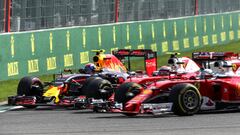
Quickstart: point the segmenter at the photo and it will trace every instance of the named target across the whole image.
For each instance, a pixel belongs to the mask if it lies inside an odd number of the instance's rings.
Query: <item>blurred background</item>
[[[0,32],[12,32],[33,30],[53,28],[59,27],[78,26],[92,25],[113,23],[120,22],[135,21],[146,20],[161,19],[181,17],[215,13],[219,13],[240,10],[240,0],[0,0]]]

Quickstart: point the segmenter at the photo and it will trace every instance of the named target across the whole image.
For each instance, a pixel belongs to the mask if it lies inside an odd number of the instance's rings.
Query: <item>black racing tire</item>
[[[88,86],[89,83],[96,79],[101,79],[101,77],[89,77],[89,79],[88,77],[84,83],[84,86]]]
[[[105,99],[107,100],[112,94],[113,93],[112,84],[107,80],[97,77],[98,78],[92,79],[87,83],[83,89],[84,96],[85,94],[87,98],[101,99]],[[100,91],[100,89],[103,89],[107,91],[107,92],[104,96]]]
[[[43,85],[39,78],[35,77],[25,76],[27,77],[23,77],[20,81],[17,88],[17,95],[20,96],[24,96],[22,95],[29,96],[42,96],[43,92]]]
[[[180,116],[188,116],[193,115],[199,111],[200,110],[201,102],[201,94],[200,94],[198,89],[193,85],[188,83],[184,83],[182,84],[176,84],[176,85],[172,87],[172,89],[170,93],[170,100],[173,104],[172,109],[173,113]]]
[[[129,117],[133,117],[138,115],[140,113],[121,113],[124,115]]]
[[[117,88],[115,92],[114,100],[119,103],[123,103],[124,104],[132,98],[128,98],[127,96],[128,91],[129,92],[133,93],[133,96],[135,96],[139,93],[140,93],[141,88],[142,90],[142,86],[136,83],[132,82],[126,82],[128,83],[124,83]]]
[[[86,89],[89,89],[87,88],[92,81],[96,79],[102,79],[99,77],[90,77],[88,78],[87,78],[83,85],[82,89],[81,87],[81,93],[82,91],[83,95],[86,95]]]

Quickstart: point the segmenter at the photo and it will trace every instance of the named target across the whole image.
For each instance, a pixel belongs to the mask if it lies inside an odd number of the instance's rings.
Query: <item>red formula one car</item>
[[[116,86],[114,92],[112,95],[108,100],[100,102],[96,102],[94,106],[95,111],[117,111],[113,108],[115,108],[114,103],[114,98],[122,98],[121,92],[122,93],[124,93],[130,89],[132,84],[137,84],[142,87],[145,88],[154,84],[158,81],[168,80],[183,79],[181,80],[192,79],[196,79],[196,77],[199,73],[199,67],[194,61],[187,57],[183,57],[179,58],[177,57],[178,53],[171,53],[171,55],[169,59],[168,60],[168,66],[163,66],[157,71],[151,70],[152,74],[153,75],[147,75],[142,73],[134,75],[130,75],[126,81],[124,83],[128,85],[121,85],[117,87]],[[126,52],[121,52],[121,54],[117,54],[121,56],[121,58],[129,59],[132,55],[130,55]],[[135,96],[135,94],[131,93],[127,93],[127,94],[126,98],[129,99]]]
[[[239,77],[240,69],[240,61],[238,55],[228,52],[224,53],[220,52],[200,52],[198,53],[193,53],[193,59],[196,60],[199,65],[202,66],[198,76],[194,78],[184,79],[168,79],[159,81],[152,83],[146,87],[136,83],[130,81],[123,84],[116,90],[114,99],[116,102],[115,106],[112,109],[113,112],[120,112],[126,115],[130,116],[134,116],[140,113],[147,113],[160,114],[165,113],[172,112],[177,115],[192,115],[200,111],[220,109],[238,108],[240,104],[240,75]]]

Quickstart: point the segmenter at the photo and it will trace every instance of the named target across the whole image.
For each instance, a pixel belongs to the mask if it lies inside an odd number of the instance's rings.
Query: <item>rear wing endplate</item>
[[[157,52],[155,52],[149,49],[138,49],[134,50],[126,49],[121,49],[113,51],[112,50],[112,54],[116,56],[119,60],[127,58],[128,62],[128,70],[132,70],[131,69],[130,57],[143,57],[144,59],[144,64],[146,72],[148,75],[152,75],[153,72],[157,70]]]

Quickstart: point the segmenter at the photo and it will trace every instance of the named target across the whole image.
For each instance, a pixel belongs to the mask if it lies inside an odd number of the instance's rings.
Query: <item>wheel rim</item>
[[[183,95],[183,103],[186,108],[191,109],[196,109],[194,108],[198,107],[198,103],[199,101],[198,96],[196,92],[192,90],[187,90]]]
[[[111,87],[107,85],[103,86],[102,89],[104,89],[108,91],[110,91]],[[111,92],[112,94],[112,91]]]
[[[101,98],[105,98],[108,99],[112,94],[114,92],[110,90],[111,86],[106,85],[104,86],[100,89],[104,89],[108,91],[109,93],[106,94],[108,95],[102,95],[100,92]]]
[[[134,95],[138,95],[136,94],[140,93],[140,88],[137,86],[132,86],[134,87],[130,87],[127,92],[130,92],[134,94]]]
[[[101,88],[103,89],[110,89],[111,87],[107,85],[106,85]]]
[[[41,84],[38,82],[36,82],[32,84],[32,87],[41,88]]]
[[[34,90],[32,89],[39,91],[41,91],[43,88],[40,82],[36,82],[32,84],[32,88],[30,89]]]
[[[31,87],[31,93],[30,91],[31,95],[40,96],[42,96],[43,92],[42,94],[43,90],[43,87],[41,83],[39,82],[34,82]]]

